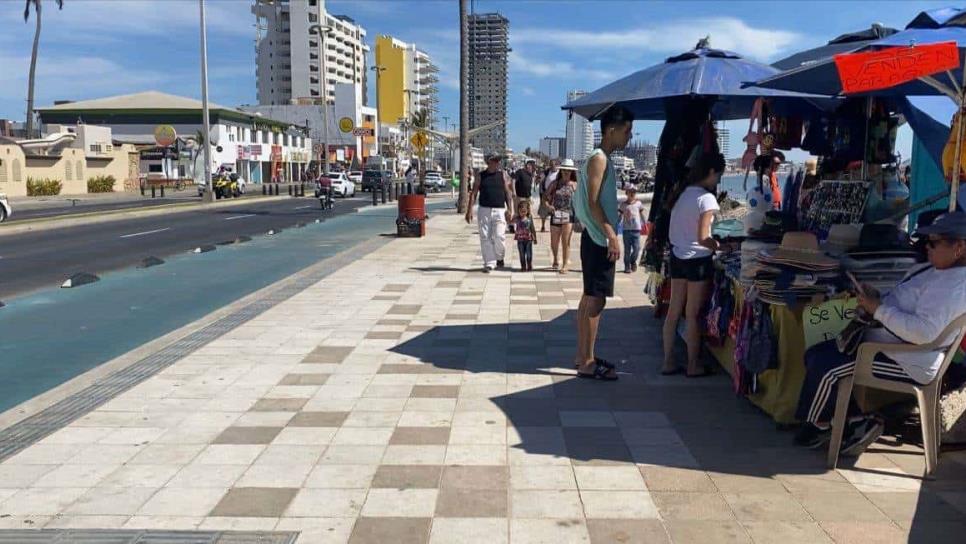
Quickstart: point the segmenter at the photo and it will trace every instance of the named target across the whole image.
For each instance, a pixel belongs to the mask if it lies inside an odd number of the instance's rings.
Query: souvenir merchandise
[[[853,181],[825,180],[812,192],[810,205],[804,212],[804,217],[801,226],[802,230],[815,233],[822,239],[826,238],[831,225],[857,223],[861,220],[868,196],[869,184],[863,181]]]
[[[735,392],[739,394],[754,394],[757,390],[757,375],[777,365],[777,340],[775,336],[769,308],[755,297],[756,293],[752,292],[741,308],[734,352],[735,371],[733,385]]]
[[[898,126],[898,118],[889,114],[883,101],[875,101],[871,117],[868,122],[868,131],[866,160],[872,164],[881,164],[893,162],[895,158],[893,154]]]
[[[956,143],[961,117],[960,112],[956,112],[953,116],[948,140],[943,150],[942,157],[942,165],[945,178],[947,182],[952,182],[956,150]],[[964,138],[960,147],[960,181],[966,181],[966,148],[966,138]]]
[[[775,139],[774,147],[778,149],[790,150],[801,147],[802,143],[803,129],[803,121],[799,118],[772,116],[769,125]]]
[[[746,144],[746,149],[741,159],[741,168],[747,170],[751,168],[758,153],[758,148],[761,142],[761,134],[762,130],[761,115],[763,102],[763,98],[757,98],[753,106],[752,112],[749,117],[749,129],[743,140]],[[756,122],[758,123],[757,129],[753,128]]]
[[[825,252],[834,256],[840,256],[859,245],[862,226],[861,224],[837,224],[830,227],[828,235],[822,246]]]
[[[802,301],[825,297],[835,292],[839,276],[839,263],[822,252],[814,235],[806,232],[789,232],[784,235],[781,245],[775,248],[761,250],[758,255],[759,266],[754,278],[754,284],[762,301],[777,305],[792,305]]]
[[[722,345],[728,334],[730,324],[734,311],[734,296],[732,290],[731,281],[727,274],[721,273],[715,273],[712,295],[705,319],[705,335],[709,342],[715,345]]]
[[[749,286],[754,282],[755,276],[762,267],[757,258],[758,254],[763,250],[768,249],[777,248],[779,244],[758,240],[747,239],[741,243],[740,256],[740,274],[739,279],[743,285]]]
[[[781,211],[769,211],[764,214],[763,224],[758,228],[749,233],[749,236],[758,239],[762,239],[780,241],[784,233],[798,230],[797,225],[797,220],[795,216]]]
[[[917,263],[917,254],[912,245],[907,234],[891,224],[868,224],[863,226],[857,244],[844,254],[841,260],[843,268],[853,274],[859,282],[870,285],[885,294],[892,290],[906,274]]]

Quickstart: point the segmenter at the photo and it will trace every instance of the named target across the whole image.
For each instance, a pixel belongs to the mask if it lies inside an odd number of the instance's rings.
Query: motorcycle
[[[212,183],[213,187],[213,191],[216,199],[235,197],[240,197],[240,191],[237,174],[231,173],[233,174],[217,174]]]

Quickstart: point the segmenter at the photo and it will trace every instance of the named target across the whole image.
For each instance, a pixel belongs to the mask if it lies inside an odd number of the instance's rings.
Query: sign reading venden
[[[935,44],[919,45],[908,47],[898,47],[877,51],[836,55],[834,59],[845,94],[864,92],[888,88],[942,71],[958,68],[960,63],[958,47],[955,42],[944,42]]]

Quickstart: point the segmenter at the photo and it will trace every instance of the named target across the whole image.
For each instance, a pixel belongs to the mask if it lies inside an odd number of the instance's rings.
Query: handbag
[[[858,312],[842,332],[839,333],[836,338],[836,346],[840,353],[845,355],[854,356],[857,352],[859,347],[863,341],[867,331],[881,326],[879,322],[873,319],[862,312]]]
[[[571,214],[569,210],[554,210],[551,219],[551,225],[558,226],[571,223]]]

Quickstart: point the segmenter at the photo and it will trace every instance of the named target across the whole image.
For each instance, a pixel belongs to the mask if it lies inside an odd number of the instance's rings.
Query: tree
[[[429,112],[426,108],[422,108],[412,114],[409,123],[416,133],[421,133],[425,134],[425,129],[430,128],[430,116]],[[426,168],[425,170],[426,145],[419,149],[419,166],[418,170],[419,182],[419,188],[421,192],[425,192],[424,181]]]
[[[467,174],[470,170],[470,154],[468,136],[469,111],[468,104],[468,64],[469,50],[467,4],[467,0],[460,0],[459,4],[460,12],[460,129],[459,137],[460,155],[460,174],[458,212],[463,215],[467,211],[469,182]]]
[[[36,66],[39,49],[39,41],[42,25],[41,10],[42,0],[25,0],[24,19],[26,23],[29,19],[31,5],[34,6],[36,26],[33,42],[31,61],[29,70],[28,85],[26,127],[26,137],[31,138],[33,134],[33,117],[35,80]],[[63,0],[54,0],[58,6],[59,10],[63,8]]]

